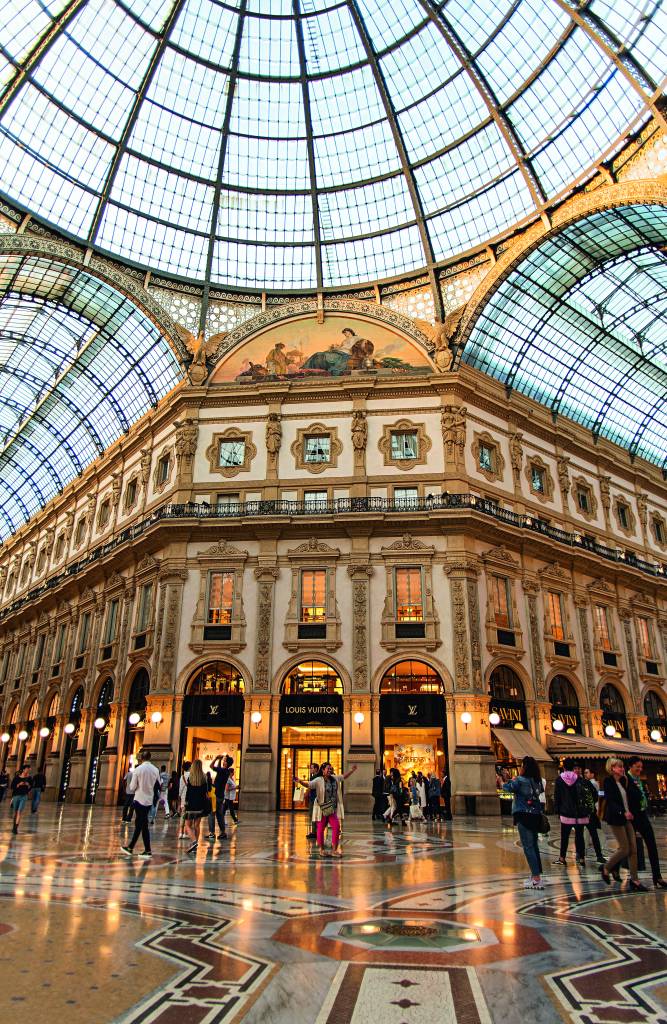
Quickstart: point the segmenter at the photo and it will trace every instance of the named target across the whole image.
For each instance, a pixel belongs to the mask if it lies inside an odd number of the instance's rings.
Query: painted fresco
[[[432,372],[432,365],[418,346],[383,324],[369,322],[350,315],[327,316],[321,325],[312,317],[284,321],[266,330],[233,350],[216,369],[212,380],[219,382],[255,383],[261,381],[336,378],[365,373],[394,376]]]

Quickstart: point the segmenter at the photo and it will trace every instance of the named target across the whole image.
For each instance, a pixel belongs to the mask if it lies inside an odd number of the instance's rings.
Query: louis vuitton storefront
[[[237,669],[227,662],[211,662],[201,668],[190,682],[183,706],[183,731],[181,747],[181,761],[201,759],[205,773],[216,756],[226,754],[232,757],[236,771],[237,785],[241,785],[241,758],[244,703],[244,681]]]
[[[380,687],[380,727],[384,770],[397,767],[405,779],[413,772],[421,771],[426,775],[432,771],[441,779],[447,760],[447,738],[444,687],[440,676],[426,663],[411,660],[397,663],[385,674]]]

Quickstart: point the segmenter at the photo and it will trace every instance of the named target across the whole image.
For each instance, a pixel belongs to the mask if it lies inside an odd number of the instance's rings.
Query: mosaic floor
[[[127,835],[115,809],[43,806],[16,837],[11,836],[8,808],[0,809],[0,1020],[47,1020],[75,1024],[211,1024],[243,1020],[244,1024],[468,1024],[571,1021],[583,1024],[667,1023],[667,947],[664,891],[634,894],[602,885],[592,859],[587,869],[553,867],[555,836],[543,843],[549,882],[541,893],[522,889],[527,873],[514,830],[493,819],[458,819],[452,825],[418,826],[390,832],[366,819],[349,817],[345,824],[343,861],[311,859],[303,818],[246,815],[227,843],[201,844],[195,859],[176,838],[176,822],[157,821],[151,861],[125,860],[118,845]],[[667,867],[667,823],[657,822],[656,829]]]

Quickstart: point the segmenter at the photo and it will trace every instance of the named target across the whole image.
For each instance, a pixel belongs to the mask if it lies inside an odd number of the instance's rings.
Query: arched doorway
[[[110,705],[113,698],[114,683],[109,677],[102,685],[99,692],[95,713],[94,728],[91,745],[91,752],[86,791],[86,803],[94,803],[99,779],[99,762],[100,756],[107,746],[111,711]]]
[[[234,763],[237,786],[241,789],[241,761],[245,682],[241,673],[234,665],[225,661],[210,661],[197,670],[189,681],[183,706],[183,730],[181,746],[181,756],[183,760],[201,759],[205,773],[209,769],[210,763],[216,756],[229,755]]]
[[[447,735],[443,680],[431,666],[421,661],[408,659],[396,663],[387,670],[380,683],[380,732],[383,763],[386,770],[397,767],[403,776],[420,770],[427,776],[431,771],[442,777],[447,759]]]
[[[619,690],[612,684],[608,683],[603,686],[600,693],[600,705],[602,712],[602,724],[605,737],[610,739],[628,738],[628,729],[625,705]]]
[[[79,731],[84,694],[83,686],[78,686],[72,697],[69,710],[68,721],[64,727],[64,744],[63,761],[58,798],[59,801],[64,801],[70,780],[72,755],[76,749]]]
[[[511,752],[511,737],[504,743],[502,737],[512,730],[522,731],[527,729],[527,718],[525,704],[525,693],[523,685],[518,675],[510,666],[500,665],[493,670],[490,676],[489,683],[491,698],[489,708],[489,720],[497,768],[501,775],[506,778],[508,773],[514,776],[517,772],[517,759]],[[508,811],[512,801],[505,801],[501,793],[501,811]]]
[[[551,727],[554,732],[564,732],[568,734],[581,734],[581,724],[579,706],[577,695],[573,685],[565,675],[557,675],[552,679],[549,689],[549,699],[551,703]]]
[[[338,774],[342,769],[343,685],[337,670],[325,662],[312,660],[301,662],[291,668],[284,677],[281,688],[279,729],[280,737],[278,804],[281,810],[305,810],[308,805],[302,798],[294,802],[294,775],[304,778],[308,778],[310,764],[330,761]]]

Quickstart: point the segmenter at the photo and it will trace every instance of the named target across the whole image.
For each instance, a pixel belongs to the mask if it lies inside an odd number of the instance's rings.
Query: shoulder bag
[[[550,823],[546,814],[541,810],[535,815],[537,826],[536,831],[540,834],[547,835],[550,830]],[[541,804],[539,797],[541,790],[541,783],[540,786],[540,790],[536,790],[535,785],[531,779],[531,786],[533,794],[533,799],[541,808]]]

